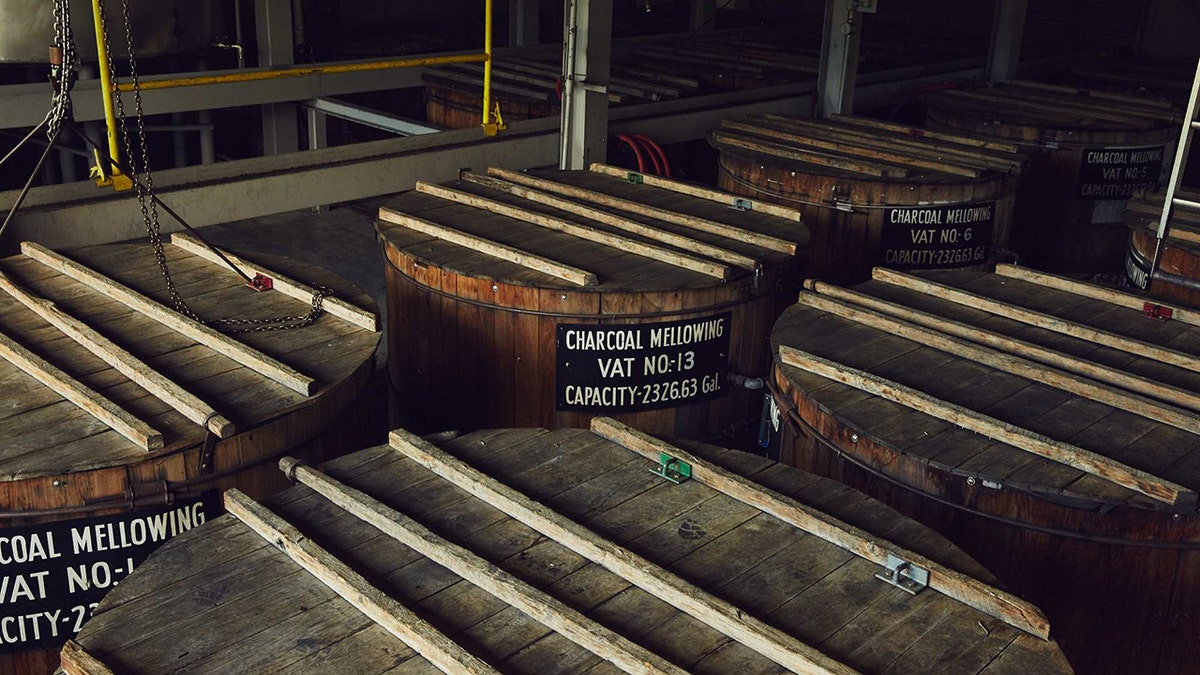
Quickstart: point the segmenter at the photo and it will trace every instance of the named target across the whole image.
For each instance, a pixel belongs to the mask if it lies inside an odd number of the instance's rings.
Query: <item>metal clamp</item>
[[[909,593],[915,595],[928,587],[929,579],[929,571],[889,553],[887,558],[884,572],[876,574],[876,578],[880,579]]]
[[[854,212],[854,206],[853,202],[834,197],[832,201],[834,208],[839,211],[850,212],[850,213]]]
[[[734,198],[730,206],[732,209],[744,212],[753,210],[753,201],[748,199],[738,198]]]
[[[667,480],[675,484],[679,484],[691,478],[692,470],[691,465],[665,453],[660,453],[659,462],[655,468],[650,469],[650,472]]]
[[[632,184],[639,185],[643,184],[643,175],[639,173],[633,172],[627,172],[626,177],[626,181]]]
[[[1143,314],[1147,317],[1164,321],[1170,320],[1173,316],[1173,308],[1149,302],[1145,302],[1143,308]]]
[[[252,280],[247,285],[252,289],[259,292],[273,289],[273,279],[260,273],[256,273]]]

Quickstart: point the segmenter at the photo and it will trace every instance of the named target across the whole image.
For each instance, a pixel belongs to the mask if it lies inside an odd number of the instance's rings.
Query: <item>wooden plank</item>
[[[996,264],[996,274],[1046,286],[1094,299],[1141,311],[1147,303],[1162,305],[1162,301],[1140,295],[1109,288],[1059,275],[1051,274],[1009,264]],[[1192,325],[1200,326],[1200,314],[1196,310],[1175,306],[1169,306],[1172,311],[1171,319]]]
[[[752,271],[757,270],[761,265],[756,259],[714,245],[657,228],[595,208],[532,189],[507,181],[471,172],[465,172],[460,176],[464,180],[494,190],[507,193],[561,210],[575,213],[586,218],[653,239]]]
[[[464,649],[397,601],[372,586],[357,572],[306,537],[290,524],[236,489],[231,489],[224,494],[224,505],[227,510],[269,542],[292,558],[299,565],[373,620],[446,673],[453,675],[464,673],[492,674],[498,672]]]
[[[873,535],[814,508],[809,507],[676,447],[627,426],[610,418],[596,417],[591,422],[592,431],[653,461],[658,461],[661,452],[691,465],[693,479],[876,564],[885,565],[890,554],[930,571],[930,587],[1031,634],[1047,639],[1049,635],[1049,621],[1038,608],[1018,598]]]
[[[920,158],[914,152],[892,151],[879,148],[877,144],[856,143],[842,140],[828,140],[817,138],[812,134],[798,134],[764,125],[728,120],[724,120],[720,127],[786,143],[794,147],[802,146],[832,153],[850,158],[864,158],[917,169],[925,169],[962,177],[977,178],[983,173],[978,167]]]
[[[228,438],[236,433],[235,425],[204,402],[86,324],[62,312],[50,301],[35,295],[15,284],[4,274],[0,273],[0,290],[4,291],[135,383],[170,405],[190,420],[208,429],[221,438]]]
[[[858,116],[837,114],[830,118],[834,121],[856,126],[896,132],[916,137],[947,141],[952,143],[1008,152],[1015,153],[1019,151],[1020,147],[1014,143],[959,134],[930,130]]]
[[[25,255],[113,299],[124,303],[139,312],[271,379],[306,396],[311,395],[315,388],[315,381],[280,362],[221,333],[160,304],[135,291],[51,250],[32,242],[22,242],[21,249]]]
[[[876,178],[904,178],[908,176],[908,169],[879,162],[871,162],[853,159],[814,150],[807,150],[784,144],[765,141],[758,138],[720,131],[714,131],[709,134],[712,142],[723,148],[735,148],[790,161],[802,162]]]
[[[250,262],[224,249],[217,249],[230,261],[250,277],[260,274],[272,279],[272,289],[290,297],[310,303],[318,290],[265,267]],[[380,330],[379,319],[375,313],[357,307],[339,298],[327,296],[322,300],[322,310],[362,328],[376,332]],[[226,264],[214,251],[197,239],[186,233],[178,232],[171,235],[172,244],[192,254],[221,265]]]
[[[875,267],[872,274],[875,279],[1002,316],[1038,327],[1184,368],[1200,373],[1200,357],[1173,350],[1125,336],[1094,328],[962,290],[915,276]]]
[[[61,669],[68,675],[113,675],[113,671],[108,666],[85,650],[80,644],[73,640],[67,640],[61,651]]]
[[[1039,364],[934,330],[917,326],[876,312],[806,291],[800,294],[799,303],[840,317],[858,322],[878,329],[993,368],[1038,382],[1164,423],[1200,435],[1200,416],[1172,405],[1103,385],[1092,380]]]
[[[1079,469],[1168,504],[1193,501],[1196,495],[1189,489],[1112,460],[1096,453],[1043,436],[923,393],[895,382],[821,358],[812,354],[781,345],[779,351],[783,363],[842,383],[904,405],[1023,450]]]
[[[25,348],[5,334],[0,331],[0,356],[66,399],[92,415],[146,451],[156,450],[163,447],[163,435],[142,420],[129,413],[113,402]]]
[[[803,217],[799,210],[708,188],[703,186],[654,175],[645,174],[619,167],[593,162],[588,169],[593,172],[626,180],[632,183],[639,182],[645,185],[711,201],[730,207],[758,212],[799,222]]]
[[[820,294],[846,301],[922,326],[979,343],[1119,387],[1183,405],[1200,412],[1200,397],[1197,393],[1081,358],[1060,352],[1032,343],[985,330],[972,325],[958,322],[946,317],[925,312],[868,295],[815,280],[807,280],[804,286]]]
[[[599,281],[595,274],[577,268],[562,264],[544,257],[482,238],[430,221],[406,214],[394,211],[385,206],[380,209],[379,216],[380,220],[396,224],[490,256],[516,264],[544,273],[580,286],[597,286]]]
[[[410,548],[443,566],[593,653],[616,664],[626,673],[672,673],[682,675],[684,671],[664,659],[572,609],[551,596],[523,582],[496,566],[435,534],[424,526],[357,490],[335,480],[291,458],[283,458],[279,466],[290,478],[311,488],[344,509]]]
[[[579,238],[660,261],[723,280],[728,280],[732,272],[728,267],[662,247],[550,216],[545,214],[514,206],[478,195],[418,180],[415,188],[420,192],[519,220],[545,228],[566,233]],[[653,228],[643,228],[648,232],[639,232],[645,236],[653,238],[653,234],[649,233]]]
[[[393,430],[389,436],[390,446],[451,482],[581,555],[634,583],[644,590],[782,665],[802,674],[832,673],[847,674],[855,671],[782,632],[746,615],[742,610],[707,593],[684,581],[672,573],[601,537],[560,514],[481,473],[404,430]]]
[[[579,188],[559,182],[519,172],[490,167],[487,171],[489,175],[513,182],[589,201],[621,210],[631,212],[761,247],[795,256],[798,244],[780,238],[747,230],[739,227],[660,208],[639,202],[615,197],[601,192]]]

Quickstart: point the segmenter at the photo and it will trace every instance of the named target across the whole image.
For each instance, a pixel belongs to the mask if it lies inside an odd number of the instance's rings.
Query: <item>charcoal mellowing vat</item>
[[[773,343],[779,351],[772,382],[779,413],[782,460],[847,482],[936,528],[994,572],[1011,591],[1045,608],[1065,653],[1080,673],[1172,673],[1193,671],[1200,640],[1200,519],[1195,498],[1200,476],[1200,321],[1193,311],[1177,309],[1168,322],[1144,316],[1144,297],[1002,264],[993,275],[962,271],[912,275],[877,268],[874,279],[849,290],[814,281],[774,326]]]
[[[285,486],[273,464],[284,451],[319,460],[371,442],[372,406],[362,401],[379,339],[370,298],[340,278],[310,265],[273,257],[241,264],[273,279],[275,290],[256,292],[193,240],[180,236],[164,250],[176,287],[197,314],[208,318],[303,316],[311,305],[311,290],[297,289],[297,282],[329,288],[335,295],[324,300],[325,313],[307,327],[227,336],[169,309],[162,276],[150,246],[108,245],[74,250],[65,255],[26,243],[22,254],[0,260],[0,434],[0,595],[4,596],[0,621],[0,673],[49,673],[55,669],[58,649],[79,627],[99,599],[167,539],[220,513],[217,490],[235,486],[261,496]]]
[[[1128,239],[1123,217],[1124,201],[1138,191],[1156,189],[1183,117],[1170,103],[1148,99],[1139,103],[1123,95],[1028,83],[1012,83],[985,88],[936,92],[922,97],[928,105],[928,120],[931,127],[969,133],[1016,144],[1029,156],[1014,211],[1011,245],[1022,264],[1053,272],[1076,273],[1117,272],[1121,267]]]
[[[316,469],[286,460],[280,465],[301,484],[263,504],[227,492],[229,515],[174,540],[108,597],[63,657],[69,673],[221,672],[438,673],[495,672],[519,674],[596,673],[983,673],[1071,673],[1056,643],[1039,638],[1047,626],[1039,609],[991,586],[983,568],[932,531],[845,486],[750,455],[694,443],[679,449],[605,419],[590,429],[508,429],[479,431],[434,445],[400,429],[389,444],[359,452]],[[676,485],[650,469],[661,469],[660,452],[692,477]],[[907,562],[894,585],[886,581],[889,558]]]
[[[386,257],[389,306],[389,371],[403,413],[425,430],[470,429],[505,425],[584,426],[594,414],[617,414],[659,433],[698,437],[725,431],[730,425],[753,418],[762,393],[749,391],[742,382],[765,375],[770,363],[767,338],[772,321],[791,294],[786,289],[794,253],[808,236],[797,212],[674,181],[595,164],[591,171],[521,173],[492,169],[485,175],[467,172],[457,181],[441,185],[423,183],[381,207],[378,226]]]
[[[725,189],[802,208],[813,236],[802,258],[807,276],[844,283],[864,280],[878,263],[900,269],[941,269],[986,265],[1007,242],[1014,195],[1023,160],[1012,144],[988,142],[950,134],[926,133],[905,126],[850,116],[837,116],[831,121],[810,121],[765,114],[742,121],[726,121],[710,135],[710,143],[719,150],[719,186]]]

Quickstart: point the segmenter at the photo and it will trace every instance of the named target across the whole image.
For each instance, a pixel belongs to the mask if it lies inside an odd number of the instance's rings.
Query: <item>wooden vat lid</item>
[[[1176,106],[1164,101],[1137,99],[1109,92],[1027,82],[1015,81],[984,87],[938,91],[925,94],[921,97],[931,108],[949,110],[1001,124],[1049,129],[1077,130],[1081,132],[1128,132],[1162,130],[1177,127],[1183,122],[1183,112]]]
[[[226,335],[215,329],[237,326],[202,326],[174,311],[151,246],[120,244],[89,247],[62,254],[28,243],[22,246],[23,254],[0,260],[0,353],[0,376],[7,384],[0,393],[4,442],[0,444],[0,479],[10,481],[148,461],[159,455],[201,444],[210,430],[226,438],[295,410],[319,404],[322,396],[371,360],[380,338],[371,297],[345,281],[315,266],[270,256],[247,259],[228,254],[244,271],[271,276],[276,290],[257,292],[195,240],[178,234],[164,250],[176,287],[195,313],[207,319],[304,316],[312,305],[311,284],[326,287],[334,294],[324,301],[324,312],[311,325],[290,330]]]
[[[1156,234],[1161,219],[1165,196],[1161,191],[1157,193],[1144,193],[1127,200],[1125,207],[1126,221],[1134,230],[1149,230]],[[1200,245],[1200,213],[1184,208],[1176,208],[1172,213],[1168,238],[1190,248]],[[1200,192],[1185,189],[1177,193],[1177,197],[1190,201],[1200,201]]]
[[[978,564],[933,531],[841,484],[747,454],[693,443],[684,451],[603,418],[590,430],[490,429],[431,444],[404,431],[393,432],[391,443],[326,463],[322,471],[281,462],[300,485],[271,498],[269,509],[227,492],[231,514],[173,539],[109,594],[64,656],[67,673],[97,672],[78,665],[85,654],[121,673],[266,671],[379,672],[437,672],[426,660],[463,657],[480,661],[444,667],[449,672],[619,672],[618,664],[635,672],[759,673],[800,672],[988,673],[1071,672],[1057,645],[1025,631],[1046,632],[1039,610],[979,580],[991,578]],[[915,596],[876,577],[888,552],[930,565],[930,585]],[[675,485],[650,471],[663,451],[689,464],[693,478]],[[370,621],[345,598],[353,598],[364,613],[389,608]]]
[[[910,183],[965,183],[981,179],[992,179],[1019,172],[1024,162],[1015,145],[968,135],[930,131],[862,117],[837,115],[831,120],[805,120],[769,114],[751,116],[742,120],[724,120],[720,128],[710,133],[709,142],[721,152],[750,157],[808,174],[838,176],[861,180]]]
[[[966,482],[1036,494],[1047,500],[1103,513],[1115,506],[1180,513],[1194,512],[1200,475],[1200,316],[1193,309],[1148,306],[1145,297],[1009,265],[998,265],[996,273],[954,272],[908,275],[876,267],[872,280],[848,290],[813,281],[775,325],[772,338],[781,372],[794,394],[815,402],[819,410],[890,453]],[[1167,321],[1147,317],[1148,310],[1171,315]]]
[[[466,172],[461,179],[440,185],[424,183],[384,205],[379,212],[378,232],[388,244],[421,264],[467,276],[522,286],[602,292],[676,291],[708,288],[726,281],[749,278],[764,268],[785,264],[808,238],[799,212],[676,181],[595,164],[591,171],[540,171],[519,173],[490,168],[487,175]]]

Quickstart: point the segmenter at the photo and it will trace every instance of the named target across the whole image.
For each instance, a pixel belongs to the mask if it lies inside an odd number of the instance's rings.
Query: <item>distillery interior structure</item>
[[[453,0],[435,3],[332,0],[0,0],[0,663],[0,675],[210,673],[801,674],[1200,674],[1200,183],[1192,139],[1200,124],[1200,6],[1192,0]]]

